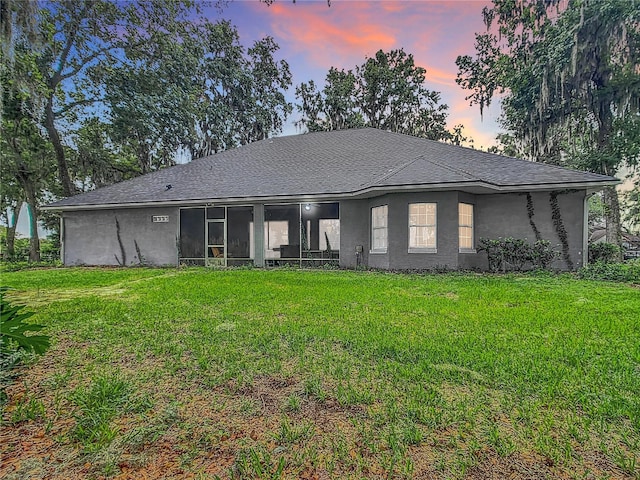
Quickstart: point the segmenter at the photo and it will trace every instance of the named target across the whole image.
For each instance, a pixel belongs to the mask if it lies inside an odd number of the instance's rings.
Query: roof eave
[[[341,192],[314,194],[298,194],[240,197],[226,197],[184,200],[89,204],[69,205],[56,206],[55,204],[41,207],[44,211],[72,211],[103,210],[125,208],[144,208],[178,207],[214,203],[262,203],[272,201],[288,201],[356,199],[369,197],[376,192],[381,194],[396,191],[447,191],[474,188],[487,190],[487,193],[500,193],[534,191],[543,191],[573,189],[586,189],[590,191],[599,190],[607,186],[614,186],[622,183],[619,179],[599,181],[512,185],[499,185],[479,181],[426,184],[389,185],[372,186],[352,192]]]

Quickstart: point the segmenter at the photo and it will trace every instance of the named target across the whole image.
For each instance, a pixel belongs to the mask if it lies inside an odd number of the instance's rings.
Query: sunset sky
[[[270,6],[256,0],[232,0],[221,11],[211,6],[205,13],[212,21],[223,18],[237,26],[242,44],[247,48],[256,40],[268,35],[273,37],[280,47],[277,58],[287,60],[293,77],[293,84],[288,93],[287,100],[295,104],[295,86],[312,79],[320,86],[324,85],[324,77],[331,66],[341,69],[352,69],[380,49],[387,51],[401,48],[414,55],[416,63],[426,69],[427,88],[441,92],[443,102],[449,106],[448,127],[463,123],[465,135],[474,139],[474,147],[484,149],[495,144],[495,136],[500,131],[496,121],[501,109],[497,103],[486,109],[482,119],[477,106],[471,107],[465,99],[467,93],[455,83],[457,68],[454,62],[458,55],[474,53],[474,33],[484,31],[481,11],[489,0],[333,0],[330,7],[322,0],[277,0]],[[293,122],[301,115],[294,109],[281,135],[299,134]],[[18,228],[21,233],[28,233],[27,215],[21,215]]]
[[[457,68],[454,62],[458,55],[474,53],[474,33],[484,31],[481,10],[488,2],[477,0],[449,0],[443,1],[427,0],[373,1],[333,0],[329,8],[325,0],[298,0],[295,4],[290,0],[277,0],[270,7],[256,0],[236,0],[230,2],[220,13],[212,8],[206,13],[211,19],[223,17],[238,27],[242,44],[247,48],[254,40],[271,35],[281,48],[278,58],[288,61],[293,77],[293,85],[289,91],[288,100],[295,103],[295,85],[312,79],[322,87],[329,67],[352,69],[380,49],[387,51],[401,48],[414,55],[416,63],[426,69],[427,88],[441,92],[442,102],[449,105],[449,127],[461,123],[465,126],[465,134],[475,139],[475,148],[485,148],[494,144],[499,128],[496,122],[500,106],[494,103],[481,119],[478,106],[470,107],[464,96],[469,95],[455,83]],[[301,115],[295,109],[282,134],[288,135],[297,133],[293,123]]]

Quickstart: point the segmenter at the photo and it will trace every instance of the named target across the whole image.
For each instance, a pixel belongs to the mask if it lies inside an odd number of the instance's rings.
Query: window
[[[409,252],[436,252],[436,221],[437,204],[433,203],[417,203],[413,204],[409,204]]]
[[[473,205],[471,204],[459,203],[459,247],[460,251],[474,251],[474,218]]]
[[[387,204],[382,206],[371,208],[372,216],[371,247],[371,252],[386,252],[387,248],[387,224],[388,208]]]

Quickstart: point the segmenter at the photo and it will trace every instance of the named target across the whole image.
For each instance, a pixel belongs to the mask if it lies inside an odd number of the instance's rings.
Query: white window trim
[[[408,253],[413,253],[411,254],[418,253],[431,253],[429,254],[437,253],[437,247],[409,247],[408,249]]]
[[[437,247],[438,243],[437,238],[437,230],[438,232],[437,223],[437,202],[415,202],[409,204],[408,209],[408,231],[409,235],[408,242],[410,241],[411,235],[411,230],[412,226],[409,222],[411,213],[410,214],[410,209],[411,205],[424,204],[432,204],[436,206],[435,217],[435,223],[432,225],[413,225],[413,227],[434,227],[435,231],[435,237],[436,247],[414,247],[408,246],[408,253],[416,253],[421,254],[428,253],[432,254],[437,253]]]
[[[464,227],[471,228],[471,241],[472,245],[475,245],[475,205],[470,203],[463,202],[459,202],[459,204],[470,205],[472,208],[472,221],[471,225],[464,225],[460,223],[460,218],[458,218],[458,241],[460,244],[460,232],[459,234],[460,227]],[[467,248],[459,247],[459,253],[465,254],[466,253],[477,253],[477,250],[474,248]]]
[[[388,235],[388,205],[378,205],[370,208],[370,220],[371,224],[370,233],[370,243],[371,247],[369,253],[372,254],[386,254],[388,249],[388,244],[389,240]],[[386,215],[387,215],[385,227],[376,227],[376,229],[382,229],[384,228],[387,232],[386,241],[386,245],[384,249],[380,248],[374,249],[373,245],[374,241],[374,237],[373,214],[374,210],[382,207],[386,207]]]

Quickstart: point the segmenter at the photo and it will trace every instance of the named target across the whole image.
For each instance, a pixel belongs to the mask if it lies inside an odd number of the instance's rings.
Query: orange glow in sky
[[[295,104],[295,85],[312,80],[322,87],[327,70],[332,66],[341,69],[352,69],[380,50],[402,49],[414,55],[416,63],[426,69],[426,87],[441,92],[442,101],[449,106],[449,125],[464,124],[466,134],[474,139],[474,147],[484,148],[495,144],[495,137],[499,130],[496,120],[499,110],[497,103],[491,106],[481,119],[478,106],[471,107],[465,97],[469,94],[455,83],[457,71],[455,60],[458,55],[474,54],[475,33],[483,32],[482,9],[488,2],[484,0],[450,0],[446,1],[414,0],[390,1],[332,0],[330,8],[324,0],[278,0],[270,6],[255,0],[236,0],[228,4],[220,13],[211,11],[211,20],[220,17],[227,19],[237,26],[243,45],[248,46],[255,40],[267,35],[272,36],[280,47],[277,57],[289,63],[294,83],[286,98]],[[295,109],[283,132],[284,135],[297,133],[293,123],[300,115]]]

